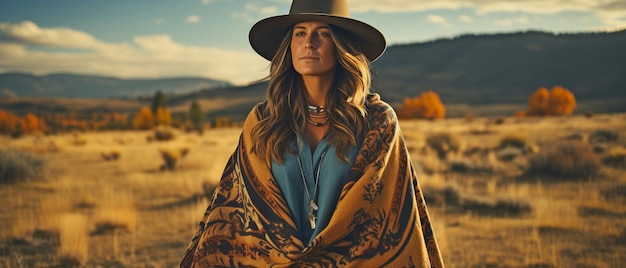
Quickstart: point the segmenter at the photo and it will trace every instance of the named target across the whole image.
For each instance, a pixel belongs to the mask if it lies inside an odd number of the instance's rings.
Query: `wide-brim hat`
[[[347,0],[293,0],[289,14],[270,17],[259,21],[252,27],[249,33],[249,41],[253,49],[264,58],[271,61],[278,49],[287,31],[296,23],[308,21],[315,21],[324,22],[343,29],[350,33],[351,39],[354,45],[359,48],[370,61],[373,61],[382,55],[386,48],[386,42],[385,38],[381,32],[372,26],[361,21],[350,18],[347,4]]]

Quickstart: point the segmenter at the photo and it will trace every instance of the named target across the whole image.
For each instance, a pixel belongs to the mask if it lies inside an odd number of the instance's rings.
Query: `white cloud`
[[[162,18],[157,18],[153,20],[153,23],[159,25],[166,23],[164,22],[166,21]]]
[[[427,20],[429,23],[436,24],[446,24],[447,22],[446,18],[443,17],[438,15],[429,15],[427,16]]]
[[[212,2],[214,1],[210,0],[201,0],[201,2],[203,5],[207,5],[211,3]]]
[[[189,23],[196,23],[200,22],[201,18],[197,15],[191,15],[187,17],[186,17],[185,21]]]
[[[197,76],[225,80],[237,84],[246,84],[265,76],[268,63],[252,51],[242,51],[196,46],[190,46],[178,43],[168,35],[137,36],[132,41],[123,43],[108,43],[98,40],[87,33],[67,28],[41,28],[31,22],[23,22],[18,24],[0,23],[0,72],[15,71],[25,71],[40,74],[55,72],[66,72],[92,74],[129,78],[150,78],[184,76]],[[54,50],[40,48],[64,48]]]
[[[270,15],[275,14],[278,12],[278,8],[274,6],[263,6],[263,7],[248,3],[245,7],[246,10],[251,12],[263,15]]]
[[[25,21],[16,24],[4,23],[0,23],[0,40],[19,43],[23,42],[27,44],[63,48],[92,48],[100,46],[100,42],[88,34],[68,28],[51,28],[43,29],[39,27],[34,23],[30,21]],[[69,39],[73,42],[68,42]]]
[[[278,8],[274,6],[259,6],[251,3],[245,4],[245,10],[241,12],[235,12],[231,13],[231,17],[235,19],[241,19],[245,21],[250,23],[255,22],[262,17],[266,17],[278,14]]]
[[[465,15],[461,15],[456,18],[461,22],[468,23],[473,22],[473,18],[469,16]]]
[[[499,12],[520,12],[534,14],[551,14],[570,11],[583,12],[587,12],[593,14],[604,22],[605,28],[610,29],[619,29],[626,28],[626,1],[622,0],[596,0],[592,1],[586,0],[448,0],[444,1],[438,0],[423,0],[419,1],[411,0],[388,0],[384,1],[374,0],[354,0],[350,2],[350,7],[352,12],[374,11],[381,12],[416,12],[443,9],[451,10],[465,8],[472,9],[478,14],[483,14]]]

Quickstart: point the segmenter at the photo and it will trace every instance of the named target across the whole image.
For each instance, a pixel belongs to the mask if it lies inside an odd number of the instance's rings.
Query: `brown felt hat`
[[[249,35],[249,41],[253,49],[260,55],[267,60],[271,60],[277,51],[284,36],[291,26],[299,22],[312,21],[324,22],[341,28],[349,32],[351,36],[355,46],[359,47],[361,50],[370,61],[376,60],[386,50],[386,40],[381,32],[369,24],[350,18],[347,4],[347,0],[293,0],[289,15],[283,15],[266,18],[256,23],[251,29]]]

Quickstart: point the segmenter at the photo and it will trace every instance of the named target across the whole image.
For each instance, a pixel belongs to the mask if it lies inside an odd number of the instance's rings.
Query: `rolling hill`
[[[203,78],[186,77],[182,77],[158,79],[125,79],[110,77],[69,74],[54,74],[39,76],[22,73],[6,73],[0,75],[0,97],[4,96],[23,97],[55,97],[78,98],[105,98],[118,97],[129,98],[154,94],[158,89],[169,94],[186,94],[204,88],[226,87],[231,85],[227,82]]]
[[[438,93],[449,111],[448,115],[457,117],[469,112],[478,115],[510,115],[515,111],[525,107],[529,95],[540,87],[564,86],[574,93],[578,102],[577,112],[626,112],[626,30],[608,33],[581,33],[559,34],[534,31],[502,34],[478,35],[465,35],[450,39],[444,39],[427,42],[390,46],[382,57],[372,65],[374,92],[379,92],[385,101],[398,106],[406,96],[418,96],[422,91],[433,90]],[[203,84],[204,80],[176,79],[150,80],[142,83],[119,79],[107,79],[70,75],[64,75],[40,77],[29,75],[5,74],[0,76],[0,91],[8,88],[18,96],[83,97],[97,98],[135,95],[151,96],[158,89],[179,88],[172,91],[167,102],[174,110],[185,111],[192,99],[198,99],[209,116],[227,115],[237,119],[244,118],[252,105],[264,99],[266,83],[258,83],[245,86],[230,86],[223,82],[216,81],[208,86]],[[0,97],[0,106],[9,107],[5,102]],[[19,81],[15,76],[23,80],[7,85],[7,81]],[[144,103],[146,99],[137,99]]]

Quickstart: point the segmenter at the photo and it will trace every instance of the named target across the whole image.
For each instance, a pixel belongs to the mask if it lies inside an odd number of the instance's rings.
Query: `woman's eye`
[[[303,36],[306,34],[303,32],[297,32],[293,35],[296,36]]]
[[[319,31],[318,36],[325,37],[330,37],[330,33],[328,32],[320,32]]]

